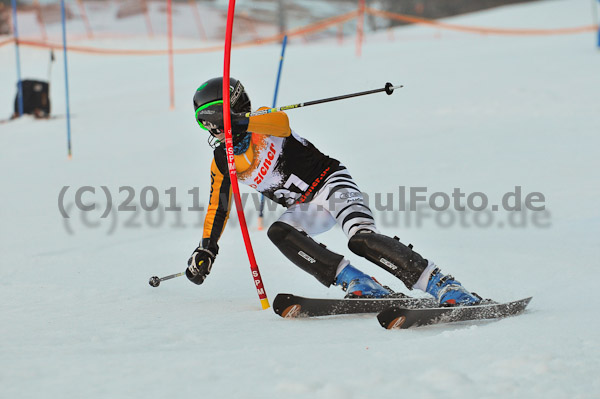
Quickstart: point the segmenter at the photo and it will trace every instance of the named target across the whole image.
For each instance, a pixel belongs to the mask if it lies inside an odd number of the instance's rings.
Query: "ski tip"
[[[284,318],[293,318],[298,316],[300,312],[301,306],[293,301],[291,300],[295,297],[291,294],[287,294],[281,293],[276,296],[273,305],[273,309],[275,313]]]
[[[388,323],[387,322],[387,326],[383,326],[387,329],[390,330],[397,329],[401,329],[403,324],[406,320],[406,316],[400,316],[396,318],[395,318]]]
[[[281,313],[281,317],[286,318],[293,318],[297,317],[300,313],[301,309],[301,305],[297,304],[293,304],[285,308]]]
[[[399,308],[391,307],[379,313],[377,317],[379,322],[382,327],[389,330],[396,329],[401,329],[406,320],[406,316],[400,314]]]

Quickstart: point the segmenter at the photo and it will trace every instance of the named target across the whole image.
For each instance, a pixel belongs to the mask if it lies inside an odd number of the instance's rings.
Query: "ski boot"
[[[346,298],[379,298],[392,296],[394,293],[389,288],[381,286],[374,278],[367,275],[349,264],[339,273],[334,283],[341,286],[343,290],[347,292]]]
[[[430,277],[427,286],[426,292],[435,297],[439,302],[441,306],[470,305],[478,305],[483,299],[476,294],[468,292],[461,284],[450,275],[444,275],[440,272],[439,268],[435,268]]]

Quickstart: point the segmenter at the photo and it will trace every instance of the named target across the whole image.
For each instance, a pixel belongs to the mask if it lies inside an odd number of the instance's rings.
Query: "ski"
[[[532,298],[532,297],[505,303],[487,303],[479,305],[469,306],[441,307],[418,309],[411,309],[401,306],[392,306],[378,314],[377,318],[381,326],[387,329],[405,329],[413,327],[444,323],[490,319],[496,319],[516,315],[524,311]]]
[[[390,298],[347,298],[341,299],[309,298],[298,296],[291,294],[280,293],[276,297],[273,303],[273,309],[275,313],[284,318],[327,316],[335,315],[369,313],[376,313],[393,306],[408,308],[417,308],[434,307],[438,305],[435,300],[427,298],[414,298],[398,294],[398,297]]]

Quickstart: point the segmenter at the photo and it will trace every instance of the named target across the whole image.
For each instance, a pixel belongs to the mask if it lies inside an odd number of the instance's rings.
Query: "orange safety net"
[[[301,27],[290,30],[283,33],[244,42],[234,43],[231,47],[236,48],[248,47],[280,41],[286,36],[291,37],[317,33],[336,25],[342,24],[357,17],[358,11],[352,11],[347,13],[320,21]],[[71,52],[89,53],[103,55],[168,55],[168,49],[160,50],[119,49],[106,49],[82,46],[68,45],[67,50]],[[174,54],[190,54],[223,51],[223,45],[212,46],[199,48],[177,49],[172,50]],[[45,42],[32,40],[24,40],[20,39],[19,45],[45,48],[62,49],[62,44]],[[14,38],[0,43],[0,47],[3,45],[15,42]]]
[[[365,13],[378,17],[411,23],[431,26],[435,28],[488,35],[492,34],[499,35],[556,35],[581,33],[594,31],[598,29],[598,25],[592,25],[568,28],[542,29],[521,29],[480,27],[457,25],[424,18],[401,14],[365,7]],[[285,35],[289,37],[300,36],[317,33],[333,26],[340,26],[349,21],[359,17],[361,9],[358,9],[347,13],[320,21],[301,27],[289,30],[283,33],[270,36],[233,44],[232,48],[243,48],[281,41]],[[136,55],[140,56],[153,55],[168,55],[168,49],[156,50],[122,49],[104,49],[96,47],[69,45],[66,50],[73,52],[104,55]],[[190,54],[214,52],[224,50],[222,45],[182,49],[174,49],[173,54]],[[34,47],[58,49],[62,49],[62,44],[31,40],[19,40],[19,45]],[[0,42],[0,47],[15,42],[15,38],[11,38]]]

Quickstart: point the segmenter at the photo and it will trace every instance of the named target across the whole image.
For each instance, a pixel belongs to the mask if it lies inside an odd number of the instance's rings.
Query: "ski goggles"
[[[210,129],[206,127],[203,123],[203,120],[199,118],[202,115],[199,115],[200,111],[201,111],[213,105],[218,104],[223,104],[223,100],[218,100],[216,101],[210,102],[201,106],[197,109],[195,114],[196,120],[199,126],[204,130],[206,130],[210,132]]]

